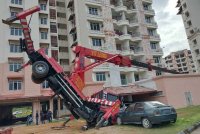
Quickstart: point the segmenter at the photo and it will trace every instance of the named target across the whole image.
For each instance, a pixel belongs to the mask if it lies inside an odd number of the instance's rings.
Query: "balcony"
[[[137,12],[137,8],[136,10],[135,6],[129,6],[131,7],[127,7],[127,13],[129,14],[136,13]]]
[[[144,55],[144,51],[142,47],[138,47],[134,49],[135,56],[136,55]]]
[[[87,3],[95,5],[101,5],[102,3],[102,1],[100,0],[86,0]]]
[[[113,18],[113,23],[119,26],[128,25],[129,25],[129,21],[128,20],[116,19],[118,18],[114,19]]]
[[[158,49],[151,49],[151,51],[153,54],[154,55],[163,55],[163,50],[160,48],[156,48]]]
[[[103,21],[102,14],[100,13],[97,15],[95,15],[88,13],[87,16],[90,20],[96,20]]]
[[[105,37],[105,35],[103,31],[103,29],[99,29],[101,30],[89,30],[89,32],[92,36],[93,35],[101,37],[99,36],[104,37]]]
[[[132,37],[131,39],[134,43],[134,41],[138,41],[142,40],[142,38],[140,34],[140,33],[137,32],[131,35]]]
[[[116,12],[118,12],[127,11],[127,7],[122,5],[118,5],[120,6],[117,6],[114,8]]]
[[[135,54],[133,50],[117,50],[117,53],[122,55],[127,56],[134,55]]]
[[[158,27],[157,23],[152,21],[153,22],[146,22],[144,23],[148,26],[146,27],[154,28],[158,28]]]
[[[58,34],[61,35],[67,35],[67,29],[62,29],[58,28]]]
[[[7,77],[10,78],[23,78],[24,76],[24,71],[15,72],[9,71],[7,73]]]
[[[22,4],[17,4],[11,3],[11,0],[7,0],[9,7],[19,8],[23,9],[23,1]]]
[[[139,20],[135,19],[133,20],[129,20],[129,25],[130,27],[134,27],[139,26],[138,21]]]
[[[152,0],[141,0],[147,3],[152,3]]]
[[[65,52],[59,52],[59,58],[62,59],[69,59],[69,53]]]
[[[152,9],[144,9],[144,14],[151,15],[155,16],[155,11]]]
[[[161,41],[160,36],[161,35],[156,35],[158,34],[154,35],[150,35],[150,40],[153,41]]]
[[[59,40],[58,43],[59,43],[59,47],[68,47],[68,42],[67,41]]]

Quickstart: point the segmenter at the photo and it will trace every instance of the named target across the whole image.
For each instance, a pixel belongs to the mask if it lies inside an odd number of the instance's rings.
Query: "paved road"
[[[200,128],[199,128],[193,132],[191,133],[194,134],[200,134]]]

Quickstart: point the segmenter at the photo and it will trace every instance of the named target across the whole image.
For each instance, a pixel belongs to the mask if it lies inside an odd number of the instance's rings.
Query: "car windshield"
[[[161,107],[166,106],[166,105],[160,102],[156,101],[150,101],[152,102],[147,102],[148,104],[154,107]]]

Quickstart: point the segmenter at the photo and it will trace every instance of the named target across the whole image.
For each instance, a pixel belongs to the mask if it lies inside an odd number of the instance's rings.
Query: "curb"
[[[196,123],[184,130],[178,133],[179,134],[190,134],[195,130],[200,127],[200,121]]]

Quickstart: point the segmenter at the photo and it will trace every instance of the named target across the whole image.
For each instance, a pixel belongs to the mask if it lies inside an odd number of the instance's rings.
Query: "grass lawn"
[[[22,117],[26,117],[31,114],[32,114],[32,107],[30,106],[25,106],[27,107],[23,107],[13,108],[13,109],[12,113],[13,112],[19,111],[21,113],[14,115],[18,118]]]
[[[133,131],[137,134],[175,134],[191,125],[199,121],[200,121],[200,106],[193,106],[189,107],[180,109],[177,110],[178,116],[177,121],[174,125],[173,123],[169,124],[157,125],[155,126],[151,129],[145,129],[139,126],[130,125],[126,125],[120,126],[119,127],[125,131],[123,132]]]
[[[14,129],[14,133],[12,134],[21,134],[23,131],[23,134],[37,133],[38,134],[63,134],[67,133],[72,134],[118,134],[176,134],[180,131],[199,121],[200,121],[200,106],[193,106],[189,107],[180,109],[177,110],[178,116],[177,121],[174,125],[173,123],[169,124],[157,125],[150,129],[146,129],[144,128],[140,125],[115,125],[107,127],[103,127],[98,130],[94,129],[90,129],[86,131],[81,131],[81,126],[85,125],[85,121],[83,120],[75,120],[71,121],[66,125],[70,127],[68,127],[62,130],[55,130],[51,129],[51,127],[60,126],[62,125],[63,121],[56,121],[52,123],[47,123],[43,125],[35,126],[37,125],[25,126],[15,127]]]

